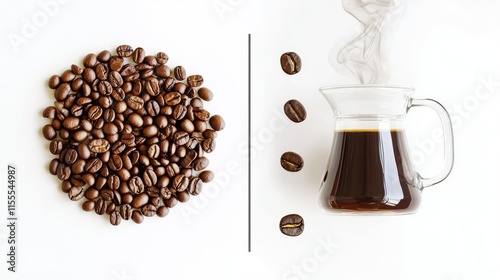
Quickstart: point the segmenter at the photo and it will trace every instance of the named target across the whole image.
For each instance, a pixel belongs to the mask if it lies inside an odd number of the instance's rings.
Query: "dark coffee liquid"
[[[403,130],[382,131],[374,130],[349,130],[335,132],[334,144],[331,152],[329,168],[324,180],[322,188],[322,203],[326,206],[334,209],[347,210],[363,210],[367,211],[384,210],[393,210],[399,212],[412,212],[418,207],[420,200],[420,192],[414,185],[415,173],[412,169],[406,144]]]

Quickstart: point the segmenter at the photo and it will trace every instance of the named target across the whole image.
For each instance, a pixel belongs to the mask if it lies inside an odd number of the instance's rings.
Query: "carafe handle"
[[[442,125],[444,140],[444,163],[442,168],[439,173],[433,176],[428,178],[420,177],[421,183],[421,188],[429,187],[438,183],[444,180],[450,173],[452,169],[454,161],[454,146],[453,133],[451,119],[448,113],[444,107],[438,102],[434,100],[430,99],[411,99],[408,106],[408,110],[413,107],[422,106],[429,107],[436,111],[441,121]]]

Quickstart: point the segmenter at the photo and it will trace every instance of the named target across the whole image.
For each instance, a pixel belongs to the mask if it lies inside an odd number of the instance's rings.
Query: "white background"
[[[328,64],[328,54],[360,33],[359,23],[343,11],[340,1],[255,1],[245,0],[173,1],[4,1],[0,8],[1,32],[0,103],[2,107],[0,164],[4,180],[0,194],[0,211],[6,211],[6,167],[9,162],[18,165],[18,243],[18,274],[7,272],[6,261],[0,265],[0,279],[32,279],[36,278],[129,280],[159,277],[167,279],[405,279],[465,280],[470,279],[499,279],[500,271],[497,265],[500,248],[500,209],[497,170],[499,163],[500,72],[499,5],[496,1],[441,1],[423,0],[409,3],[394,38],[390,58],[391,84],[416,87],[415,98],[432,98],[442,102],[454,119],[456,158],[453,172],[444,182],[424,191],[421,209],[415,215],[388,217],[344,217],[323,215],[317,204],[317,193],[330,147],[333,122],[330,109],[317,90],[320,86],[355,83],[353,78]],[[60,190],[59,181],[46,171],[51,155],[41,133],[46,120],[41,117],[41,111],[53,101],[46,83],[51,74],[61,73],[74,63],[79,64],[86,53],[114,48],[123,43],[142,47],[152,54],[162,50],[170,56],[169,66],[182,64],[188,72],[202,74],[216,98],[205,106],[226,118],[226,129],[220,133],[210,167],[218,176],[198,198],[175,207],[166,218],[148,218],[140,226],[124,220],[119,227],[112,227],[107,220],[92,213],[85,213]],[[430,177],[440,166],[442,150],[431,135],[440,128],[437,119],[429,110],[411,110],[408,119],[408,141],[414,152],[416,169]],[[248,252],[247,201],[248,180],[247,165],[247,36],[252,33],[252,204],[251,253]],[[279,219],[290,212],[304,216],[306,227],[302,236],[292,238],[282,235],[278,228]],[[306,121],[295,125],[282,114],[283,103],[292,98],[300,100],[309,112]],[[284,75],[279,65],[280,54],[293,50],[303,58],[302,71],[294,76]],[[288,173],[279,166],[279,156],[289,149],[304,156],[305,166],[300,173]],[[0,228],[0,260],[6,259],[8,233],[5,219]],[[11,42],[12,35],[24,38],[18,45]],[[51,10],[44,9],[44,3],[52,3]],[[36,27],[26,33],[26,25]]]

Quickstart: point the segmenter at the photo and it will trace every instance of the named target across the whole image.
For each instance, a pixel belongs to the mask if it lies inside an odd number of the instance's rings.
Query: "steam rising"
[[[403,8],[399,0],[342,0],[344,10],[357,19],[364,26],[364,31],[356,38],[344,46],[337,55],[337,62],[348,68],[359,80],[360,84],[375,84],[386,83],[388,79],[388,71],[383,50],[390,36],[390,31],[397,25],[397,21],[402,13]]]

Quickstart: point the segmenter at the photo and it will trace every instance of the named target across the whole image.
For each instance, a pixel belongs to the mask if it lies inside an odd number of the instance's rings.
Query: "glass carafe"
[[[359,85],[361,86],[344,86],[326,87],[319,89],[332,107],[334,119],[333,141],[326,171],[320,189],[320,205],[327,213],[340,214],[403,214],[415,212],[419,207],[422,189],[438,183],[445,179],[451,171],[453,164],[453,135],[450,117],[444,107],[432,99],[415,99],[411,97],[414,92],[413,88],[370,85],[372,86]],[[405,132],[405,118],[408,110],[417,106],[426,106],[435,110],[442,121],[445,159],[442,169],[433,177],[425,178],[415,171],[412,165]]]

